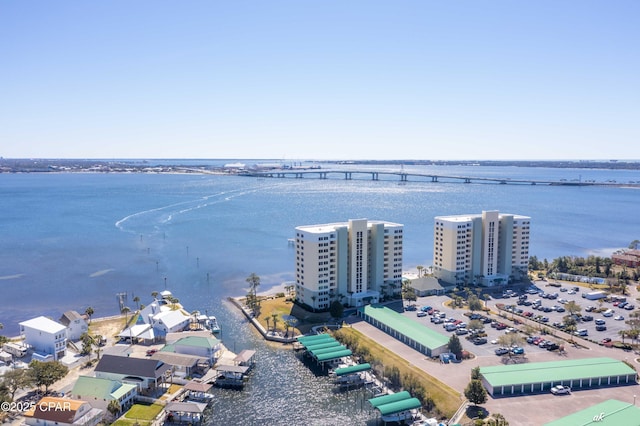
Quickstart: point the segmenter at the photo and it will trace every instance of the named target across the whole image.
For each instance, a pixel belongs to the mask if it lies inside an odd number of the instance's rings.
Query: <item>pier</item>
[[[629,187],[640,188],[640,183],[633,182],[625,183],[610,181],[605,182],[576,180],[519,179],[435,174],[417,173],[402,171],[346,170],[324,170],[320,169],[300,170],[283,170],[275,170],[248,172],[240,173],[239,176],[262,178],[288,178],[299,179],[308,178],[324,180],[329,179],[353,180],[390,181],[395,181],[401,184],[409,182],[424,183],[463,183],[467,184],[476,183],[501,184],[540,185],[567,186],[595,186],[618,187]]]

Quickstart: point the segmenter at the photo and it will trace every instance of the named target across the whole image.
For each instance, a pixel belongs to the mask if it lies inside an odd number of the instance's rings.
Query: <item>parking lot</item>
[[[464,349],[474,354],[474,358],[461,364],[444,365],[427,359],[420,353],[371,325],[356,319],[353,326],[391,350],[461,392],[468,383],[470,371],[475,366],[489,366],[512,360],[507,356],[497,356],[494,351],[501,345],[491,342],[504,334],[508,327],[514,326],[524,329],[526,324],[531,324],[538,336],[540,328],[547,328],[556,335],[547,336],[550,340],[565,343],[566,350],[563,354],[557,350],[551,351],[523,342],[523,362],[541,362],[606,356],[634,363],[637,357],[633,353],[597,345],[584,340],[581,346],[568,345],[560,337],[569,338],[567,334],[553,329],[550,324],[561,321],[566,312],[548,312],[549,326],[509,313],[505,319],[493,313],[486,315],[493,320],[503,321],[507,327],[501,331],[486,324],[487,344],[475,345],[466,339],[466,335],[459,336]],[[490,398],[484,406],[491,412],[503,413],[512,424],[527,425],[538,425],[559,418],[601,402],[603,398],[614,398],[626,401],[633,401],[633,396],[639,394],[638,385],[576,391],[568,395],[556,396],[549,393],[503,398]],[[446,318],[452,318],[468,323],[470,319],[464,315],[467,309],[454,309],[448,306],[452,299],[447,296],[418,297],[415,311],[404,311],[404,315],[438,332],[449,335],[453,332],[446,332],[442,325],[431,323],[431,315],[418,316],[418,308],[429,306],[442,312]],[[595,320],[584,323],[588,331],[588,338],[599,341],[606,336],[620,341],[617,331],[625,328],[624,321],[615,321],[600,314],[592,314]],[[546,292],[559,292],[559,298],[576,301],[582,308],[582,315],[588,305],[599,306],[598,302],[584,300],[580,293],[590,291],[587,287],[581,287],[579,292],[570,295],[556,287],[546,287],[544,282],[537,282],[537,288]],[[488,305],[496,313],[496,303],[514,304],[525,311],[525,306],[516,304],[518,297],[502,298],[502,291],[494,291]],[[596,332],[594,324],[596,317],[606,320],[607,331]],[[542,306],[552,306],[557,303],[557,299],[545,299],[531,294],[528,298],[544,300]],[[614,309],[616,315],[621,312],[611,303],[604,303],[602,307]],[[627,299],[634,302],[637,295],[634,287]],[[511,318],[523,321],[521,325],[514,324]],[[528,288],[519,288],[517,293],[522,294]],[[627,320],[629,310],[622,313]],[[482,293],[490,293],[490,288]]]

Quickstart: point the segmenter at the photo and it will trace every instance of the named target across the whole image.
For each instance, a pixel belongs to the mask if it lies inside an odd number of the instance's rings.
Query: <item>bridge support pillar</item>
[[[376,172],[372,172],[372,180],[376,181],[379,180],[378,177],[378,173]]]
[[[345,180],[351,180],[351,172],[345,172]]]
[[[464,178],[464,183],[471,183],[471,179],[469,178]]]
[[[321,172],[320,175],[320,179],[327,179],[327,175],[326,172]]]
[[[400,177],[401,182],[407,182],[407,174],[401,174]]]
[[[438,177],[436,176],[431,176],[431,181],[434,182],[438,182]]]

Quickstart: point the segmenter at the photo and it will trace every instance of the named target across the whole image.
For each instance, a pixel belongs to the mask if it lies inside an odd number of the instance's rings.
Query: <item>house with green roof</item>
[[[409,318],[389,308],[379,305],[368,305],[358,309],[358,315],[371,324],[397,339],[408,345],[421,353],[431,357],[437,356],[448,351],[447,347],[449,340],[449,336],[440,333],[429,328],[424,325]]]
[[[632,385],[637,384],[637,372],[628,365],[621,361],[606,357],[558,361],[481,367],[480,372],[482,382],[490,395],[495,396],[511,396],[545,392],[549,392],[552,387],[558,385],[569,386],[572,390],[611,386]]]
[[[137,386],[132,384],[122,383],[118,381],[109,379],[85,376],[79,376],[70,393],[72,398],[88,402],[92,407],[107,411],[107,407],[111,401],[117,401],[120,406],[120,412],[125,411],[133,405],[135,396],[137,395]]]
[[[222,346],[221,341],[213,337],[207,337],[194,335],[181,338],[170,344],[168,344],[160,351],[165,352],[172,352],[178,354],[191,355],[206,359],[212,366],[219,357]]]
[[[590,425],[599,426],[618,426],[622,425],[629,426],[640,426],[640,408],[633,403],[625,402],[613,399],[595,405],[567,416],[545,424],[545,426],[573,426],[577,425],[586,426]]]

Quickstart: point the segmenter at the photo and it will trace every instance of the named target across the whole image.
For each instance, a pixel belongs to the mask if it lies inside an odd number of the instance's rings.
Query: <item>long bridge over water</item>
[[[519,179],[484,177],[478,177],[454,175],[415,173],[400,171],[344,170],[334,170],[312,169],[304,170],[288,169],[276,170],[244,172],[239,175],[260,178],[291,178],[300,179],[305,178],[354,180],[391,181],[395,180],[400,183],[413,182],[434,182],[483,183],[510,184],[545,185],[582,186],[640,187],[640,182],[620,183],[612,181],[604,182],[574,180],[570,181],[566,180],[547,180]]]

